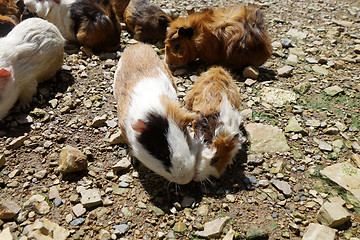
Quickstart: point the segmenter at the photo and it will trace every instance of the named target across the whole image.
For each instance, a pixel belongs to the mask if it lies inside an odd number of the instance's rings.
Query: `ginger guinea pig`
[[[200,149],[200,144],[192,139],[187,130],[187,125],[194,120],[195,114],[189,113],[184,109],[182,109],[177,101],[176,86],[169,70],[150,46],[142,43],[137,44],[126,48],[119,61],[114,80],[114,94],[117,104],[117,109],[119,121],[119,125],[126,139],[132,155],[153,171],[170,181],[179,184],[186,184],[194,178],[196,162]]]
[[[117,5],[117,11],[119,15],[124,21],[127,27],[134,35],[134,39],[144,42],[148,42],[153,43],[159,41],[164,41],[166,37],[166,30],[172,20],[178,17],[169,11],[164,10],[152,3],[148,0],[124,0],[115,0],[115,5]],[[127,1],[129,3],[124,10],[122,9]],[[125,11],[122,14],[121,11]]]
[[[240,95],[237,87],[231,75],[221,67],[212,67],[201,75],[196,81],[192,90],[189,91],[185,98],[186,103],[185,107],[197,113],[197,117],[193,123],[193,126],[196,138],[200,139],[204,146],[203,148],[201,160],[198,162],[194,179],[196,181],[203,181],[212,176],[219,178],[225,170],[227,166],[231,164],[241,146],[245,142],[245,138],[239,129],[242,119],[239,112],[240,104]]]
[[[20,23],[9,32],[6,37],[0,38],[0,120],[4,118],[19,98],[21,106],[28,106],[33,96],[36,92],[38,83],[42,82],[50,78],[61,68],[63,61],[64,48],[65,40],[57,28],[52,24],[45,20],[38,18],[30,18]]]
[[[184,18],[179,18],[171,22],[165,42],[166,50],[166,62],[170,65],[184,65],[199,59],[210,64],[222,64],[231,66],[233,68],[241,68],[247,65],[259,66],[265,62],[271,55],[271,43],[266,29],[263,12],[257,7],[253,5],[245,6],[236,5],[238,6],[231,6],[225,9],[212,9],[197,13],[193,13]]]

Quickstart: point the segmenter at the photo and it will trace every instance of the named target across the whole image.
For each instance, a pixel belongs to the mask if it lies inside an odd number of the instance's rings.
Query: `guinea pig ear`
[[[12,71],[10,70],[4,69],[6,68],[1,68],[0,71],[0,89],[1,89],[5,88],[6,84],[10,81],[12,75]]]
[[[194,29],[192,28],[187,28],[181,27],[177,30],[179,31],[177,32],[179,36],[185,36],[189,38],[190,39],[194,34]]]
[[[136,123],[132,124],[132,126],[133,130],[134,130],[139,133],[141,133],[148,128],[146,124],[147,121],[145,120],[138,119]]]
[[[168,26],[170,22],[170,19],[165,15],[160,15],[158,19],[158,21],[159,25],[166,26]]]

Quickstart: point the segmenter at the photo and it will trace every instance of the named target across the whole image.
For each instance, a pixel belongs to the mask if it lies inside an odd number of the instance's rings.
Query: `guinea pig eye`
[[[179,51],[180,47],[180,44],[176,44],[174,47],[174,51],[177,51],[175,52]]]
[[[220,157],[221,156],[216,156],[218,157],[213,158],[210,163],[210,165],[214,165],[215,164],[219,161]]]

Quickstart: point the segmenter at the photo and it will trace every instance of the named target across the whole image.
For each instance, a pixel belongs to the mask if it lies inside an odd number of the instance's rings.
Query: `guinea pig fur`
[[[17,25],[17,21],[13,18],[9,16],[0,15],[0,37],[3,37],[7,35],[11,30],[12,29]]]
[[[121,28],[119,20],[116,15],[115,10],[110,0],[80,0],[70,6],[70,15],[74,22],[74,30],[76,33],[77,40],[82,44],[94,50],[102,50],[111,51],[115,50],[119,47],[120,43]]]
[[[71,5],[77,0],[24,0],[25,7],[32,13],[36,14],[40,17],[54,24],[58,28],[65,39],[69,41],[75,41],[76,39],[74,29],[74,21],[71,19],[69,10]]]
[[[120,60],[115,74],[114,85],[114,94],[117,104],[117,109],[120,127],[125,136],[127,143],[131,150],[131,154],[151,170],[172,182],[179,184],[186,184],[192,180],[194,176],[196,162],[199,155],[200,145],[198,141],[194,141],[187,132],[187,125],[194,120],[195,114],[189,113],[179,105],[177,101],[176,86],[170,72],[166,66],[159,58],[150,46],[142,43],[137,44],[126,48]]]
[[[242,119],[239,112],[240,104],[240,95],[237,87],[231,75],[221,67],[213,67],[201,75],[196,81],[192,90],[189,91],[185,98],[186,103],[185,107],[197,113],[197,116],[193,124],[195,136],[200,139],[204,146],[201,159],[197,165],[194,181],[203,181],[212,176],[219,178],[225,170],[227,166],[231,164],[233,159],[237,153],[245,139],[239,128]]]
[[[22,11],[18,8],[17,3],[22,1],[8,0],[0,0],[0,14],[3,15],[13,15],[17,17],[18,19],[20,16],[20,11]]]
[[[30,18],[20,23],[11,30],[6,37],[0,38],[0,120],[4,118],[19,98],[21,106],[28,106],[33,96],[36,92],[38,83],[45,81],[51,77],[61,68],[63,61],[64,48],[65,40],[57,28],[52,24],[39,18]]]
[[[134,39],[144,42],[151,42],[164,41],[166,37],[166,31],[171,21],[178,17],[169,12],[162,9],[156,5],[151,3],[147,0],[130,0],[130,1],[125,10],[123,16],[123,18],[127,27],[134,35]]]
[[[244,6],[237,5],[222,9],[212,9],[197,13],[190,14],[185,18],[179,18],[171,22],[165,42],[166,50],[166,62],[171,65],[184,65],[199,59],[210,64],[223,64],[228,65],[233,68],[241,68],[247,65],[259,66],[265,62],[271,55],[271,43],[266,29],[263,12],[259,8],[254,5]]]

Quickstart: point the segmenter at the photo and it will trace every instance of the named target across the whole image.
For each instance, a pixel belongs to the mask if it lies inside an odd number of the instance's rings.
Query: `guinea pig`
[[[20,106],[25,107],[29,105],[33,96],[36,92],[38,83],[45,81],[54,75],[61,67],[63,62],[63,58],[65,41],[58,29],[52,24],[45,20],[38,18],[30,18],[18,24],[8,33],[6,37],[0,38],[0,120],[4,118],[8,112],[14,105],[19,98]]]
[[[117,104],[117,110],[120,128],[124,134],[125,138],[133,156],[154,172],[165,178],[169,181],[179,184],[187,184],[194,178],[196,162],[199,156],[200,146],[199,142],[190,137],[187,129],[187,125],[194,120],[195,114],[190,113],[183,109],[177,101],[176,86],[169,70],[156,54],[150,46],[143,43],[139,43],[125,49],[119,62],[115,73],[114,86],[114,94]]]
[[[76,0],[24,0],[25,7],[32,13],[36,14],[40,17],[47,20],[55,25],[60,31],[64,38],[68,41],[76,41],[76,38],[74,30],[74,22],[70,15],[69,11],[70,7]]]
[[[70,16],[74,22],[74,30],[76,33],[77,40],[82,44],[94,50],[103,50],[110,51],[115,50],[119,47],[120,43],[121,28],[119,20],[111,3],[110,0],[80,0],[71,5],[70,10]]]
[[[259,8],[254,5],[244,6],[237,5],[222,9],[212,9],[201,12],[191,14],[184,18],[179,18],[171,22],[165,42],[166,50],[166,62],[170,65],[184,65],[199,59],[210,64],[222,64],[239,69],[247,65],[259,66],[265,62],[271,55],[271,45],[265,24],[263,12]]]
[[[109,0],[28,0],[24,0],[25,6],[30,12],[35,13],[40,17],[43,18],[56,25],[66,40],[71,41],[77,41],[81,44],[95,50],[114,50],[120,45],[120,35],[121,29],[120,24]]]
[[[8,16],[0,15],[0,37],[3,37],[7,35],[11,30],[12,29],[16,26],[18,22],[17,21],[15,17],[15,19],[10,16]]]
[[[196,81],[193,88],[189,91],[185,97],[185,107],[192,111],[196,112],[197,116],[193,122],[193,126],[196,138],[200,139],[204,147],[203,147],[201,160],[197,163],[194,181],[203,181],[207,179],[211,176],[218,178],[222,175],[228,165],[232,164],[233,160],[241,146],[245,142],[245,138],[239,129],[242,119],[239,112],[240,104],[240,95],[237,87],[233,79],[229,73],[221,67],[212,67],[201,75]]]
[[[20,17],[21,9],[18,8],[18,2],[22,2],[21,1],[11,0],[0,0],[0,14],[3,15],[13,15],[17,17],[18,18]]]
[[[169,11],[164,10],[152,3],[148,0],[132,0],[128,1],[116,0],[115,4],[118,13],[124,21],[127,27],[134,35],[134,39],[139,41],[153,43],[159,41],[164,41],[166,37],[166,32],[167,28],[172,20],[178,17]],[[126,1],[128,3],[123,14],[121,12]]]

